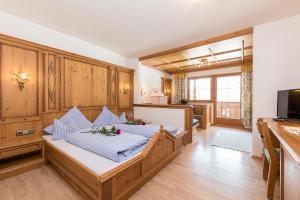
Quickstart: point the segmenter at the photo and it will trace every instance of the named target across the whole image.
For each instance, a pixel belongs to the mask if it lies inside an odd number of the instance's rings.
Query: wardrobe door
[[[133,97],[133,73],[132,71],[118,70],[118,108],[121,109],[132,109]]]
[[[0,53],[1,61],[1,101],[1,119],[12,118],[16,118],[33,117],[39,115],[38,86],[39,51],[34,49],[6,44],[2,44]],[[13,74],[18,75],[22,75],[26,74],[27,79],[24,83],[23,87],[19,84]]]

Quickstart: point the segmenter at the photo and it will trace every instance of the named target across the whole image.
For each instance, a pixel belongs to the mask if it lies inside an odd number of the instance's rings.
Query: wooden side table
[[[19,144],[8,144],[0,146],[0,180],[34,169],[46,164],[45,155],[45,148],[44,139],[40,137],[37,138],[29,139],[17,142]]]

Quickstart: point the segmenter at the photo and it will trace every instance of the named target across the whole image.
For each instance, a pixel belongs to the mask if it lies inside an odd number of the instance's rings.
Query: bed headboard
[[[42,134],[42,129],[53,121],[54,118],[58,118],[73,106],[77,106],[92,122],[96,117],[106,104],[114,113],[119,114],[124,111],[131,114],[133,107],[133,90],[134,70],[67,52],[26,41],[3,35],[0,35],[0,109],[0,145],[5,143],[38,136]],[[16,130],[35,129],[35,133],[31,135],[18,137],[16,135]]]

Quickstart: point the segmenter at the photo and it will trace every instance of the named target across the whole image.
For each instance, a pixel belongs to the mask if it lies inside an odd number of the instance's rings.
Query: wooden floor
[[[181,155],[177,158],[136,193],[132,196],[131,200],[193,200],[266,200],[266,184],[261,177],[262,171],[261,164],[261,160],[251,158],[249,154],[221,148],[210,146],[210,142],[217,132],[225,128],[217,127],[213,127],[206,131],[199,131],[197,136],[194,139],[194,143],[186,147]],[[0,200],[38,200],[47,199],[51,200],[70,199],[74,200],[81,199],[77,194],[59,174],[49,165],[5,180],[0,183]],[[279,187],[277,183],[275,190],[275,196],[274,200],[279,200]]]

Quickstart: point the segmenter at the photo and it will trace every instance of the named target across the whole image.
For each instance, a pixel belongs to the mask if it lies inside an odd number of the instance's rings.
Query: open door
[[[217,124],[223,124],[227,125],[240,126],[241,124],[241,75],[239,74],[235,74],[233,75],[227,75],[217,76],[216,79],[216,103],[215,101],[216,114],[215,119]]]

